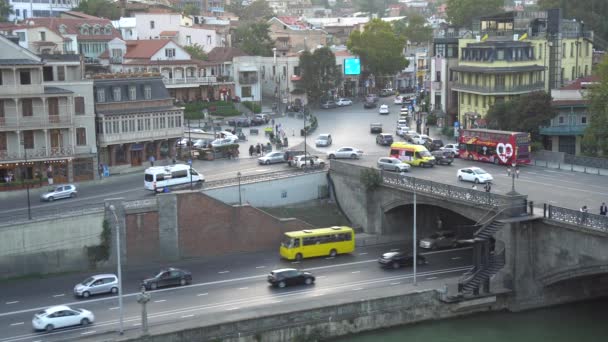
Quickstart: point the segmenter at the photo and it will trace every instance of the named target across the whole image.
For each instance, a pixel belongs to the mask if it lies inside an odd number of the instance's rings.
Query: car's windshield
[[[329,138],[326,136],[319,136],[318,140],[326,140]]]
[[[475,174],[479,174],[479,175],[488,173],[484,170],[482,169],[476,169],[474,170],[473,170]]]
[[[428,151],[421,151],[419,152],[420,156],[424,157],[428,157],[431,156],[430,152]]]
[[[86,279],[80,284],[84,285],[88,285],[94,281],[94,278],[92,277],[90,277]]]

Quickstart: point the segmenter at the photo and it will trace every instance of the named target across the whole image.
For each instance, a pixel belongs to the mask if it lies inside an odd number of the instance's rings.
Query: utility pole
[[[109,209],[112,213],[115,219],[116,240],[117,260],[117,266],[118,288],[118,296],[120,317],[119,320],[119,334],[123,336],[124,330],[124,323],[123,300],[122,282],[121,259],[120,228],[119,221],[116,213],[116,209],[114,205],[110,205]]]
[[[417,278],[416,280],[417,270],[417,227],[417,208],[416,189],[414,184],[413,191],[414,189],[413,198],[413,283],[415,287],[417,284]]]

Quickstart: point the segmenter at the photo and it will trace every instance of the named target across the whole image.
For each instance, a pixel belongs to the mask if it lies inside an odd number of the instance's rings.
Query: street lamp
[[[238,186],[239,204],[241,206],[242,206],[241,189],[241,177],[242,175],[240,171],[238,173],[237,171]]]
[[[116,209],[114,205],[110,205],[109,209],[112,213],[114,217],[116,226],[115,231],[116,229],[116,239],[117,261],[117,266],[118,288],[118,294],[119,306],[120,318],[119,333],[122,335],[124,332],[124,316],[123,312],[122,287],[121,262],[120,236],[120,227],[118,218],[116,213]]]
[[[192,169],[192,146],[191,135],[190,120],[188,120],[188,141],[189,151],[188,162],[190,169],[189,171],[190,175],[190,190],[193,190],[193,186]]]
[[[417,271],[417,231],[416,233],[417,227],[417,208],[416,189],[414,184],[413,191],[414,191],[413,196],[413,285],[416,286],[417,284],[417,277],[416,279]]]
[[[511,177],[512,175],[512,188],[510,192],[508,194],[512,195],[516,195],[518,194],[515,189],[515,179],[518,174],[517,165],[517,161],[518,147],[516,147],[513,155],[511,164],[512,168]]]
[[[22,181],[26,183],[27,199],[28,220],[32,220],[31,211],[30,191],[30,187],[29,182],[26,181],[27,169],[27,148],[25,142],[25,138],[23,137],[22,141],[21,141],[24,147],[24,160],[25,168],[22,172]]]

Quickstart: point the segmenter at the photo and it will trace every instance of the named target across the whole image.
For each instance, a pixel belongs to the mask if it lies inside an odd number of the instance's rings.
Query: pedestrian
[[[150,166],[152,167],[154,166],[155,158],[152,154],[149,158]]]
[[[256,153],[258,156],[261,155],[261,147],[259,143],[258,143],[256,147]]]
[[[510,177],[511,175],[511,168],[509,167],[507,167],[507,176]]]
[[[606,202],[602,202],[602,205],[600,207],[600,215],[606,216],[608,212],[608,208],[605,203]]]
[[[588,207],[585,205],[584,205],[580,208],[581,216],[580,223],[582,223],[582,224],[586,222],[587,218],[588,211]]]
[[[279,125],[277,125],[279,124],[275,125],[275,133],[276,131],[278,135],[279,129]]]
[[[253,157],[254,149],[253,145],[250,145],[249,149],[249,153],[250,157]]]
[[[519,178],[519,175],[520,171],[518,166],[517,165],[515,169],[516,177],[517,178]]]
[[[172,158],[172,164],[175,165],[176,163],[176,158],[174,155]]]
[[[489,193],[491,190],[491,184],[490,182],[486,182],[484,188],[487,193]]]

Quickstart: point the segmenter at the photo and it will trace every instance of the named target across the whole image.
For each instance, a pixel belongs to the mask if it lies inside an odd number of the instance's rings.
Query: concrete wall
[[[250,183],[242,183],[240,187],[242,203],[247,203],[256,207],[276,207],[294,204],[325,197],[327,185],[327,180],[326,173],[322,172],[320,173],[314,173],[293,177]],[[215,189],[203,190],[205,194],[223,202],[231,204],[239,204],[239,189],[238,185],[234,185]]]
[[[50,219],[43,219],[17,224],[10,224],[0,225],[0,278],[13,277],[37,273],[42,274],[78,270],[85,270],[90,267],[85,246],[92,246],[100,244],[100,236],[104,215],[103,211],[99,210],[88,214],[76,215]]]

